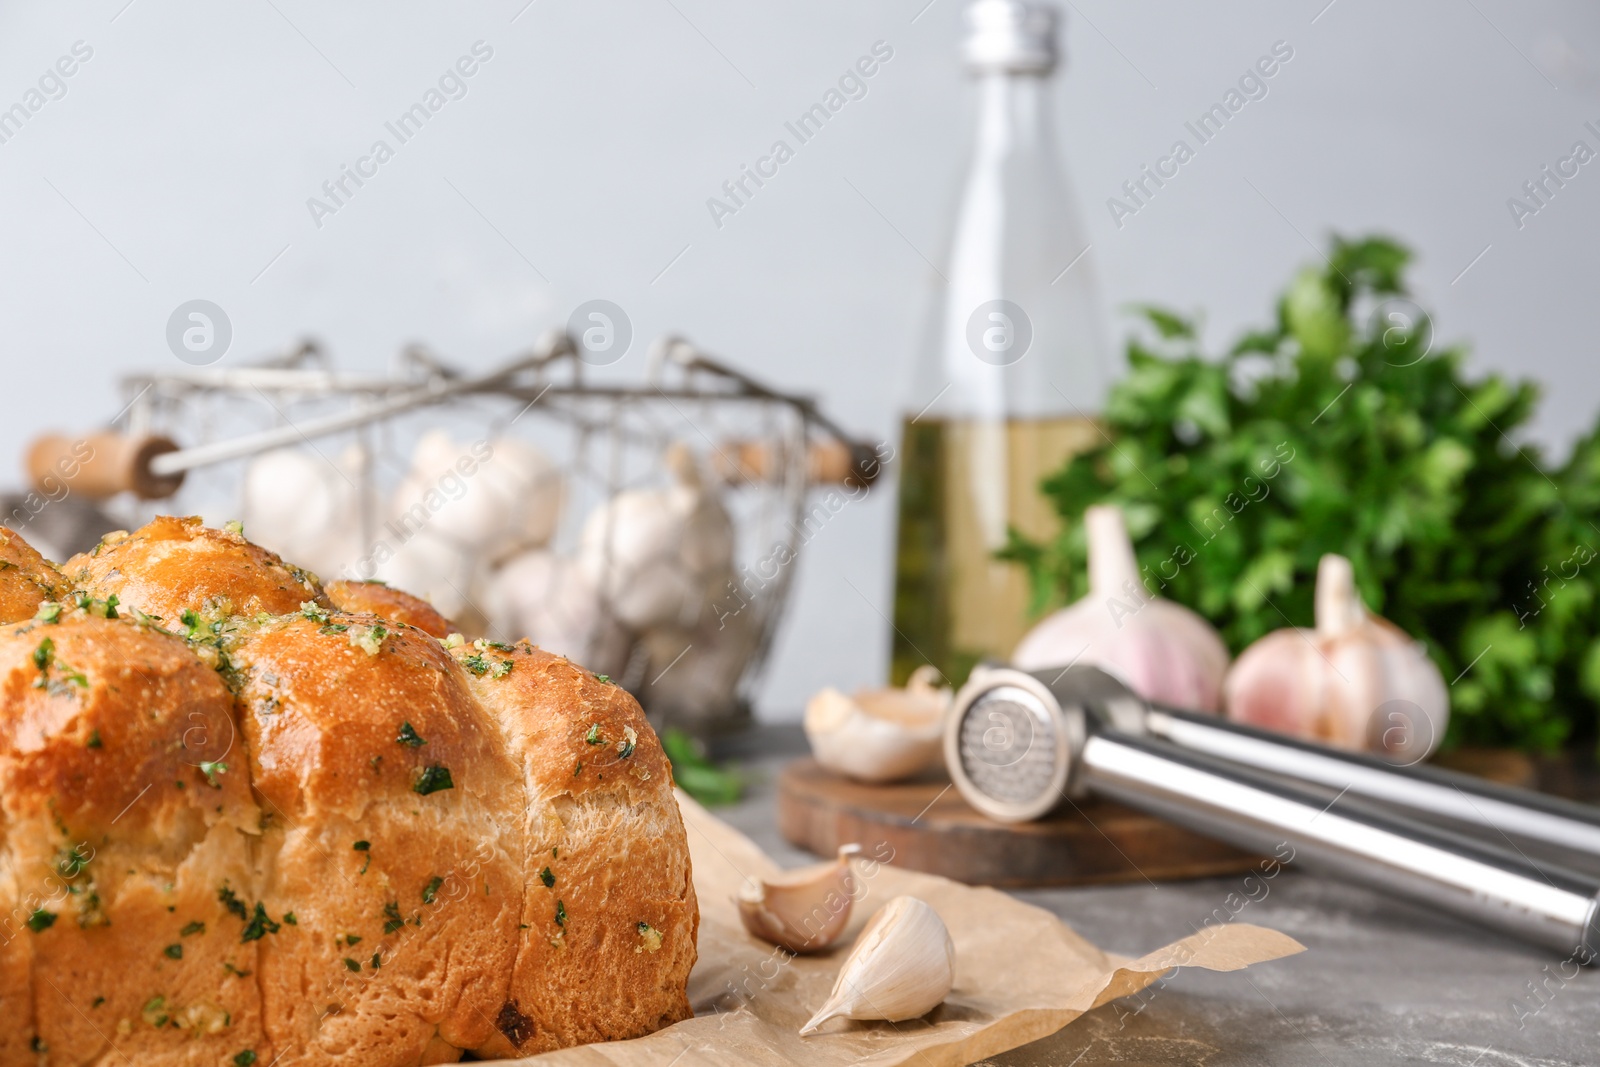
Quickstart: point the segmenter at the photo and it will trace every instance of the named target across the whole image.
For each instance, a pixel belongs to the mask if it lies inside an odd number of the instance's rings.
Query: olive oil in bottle
[[[979,659],[1007,657],[1029,626],[1029,593],[1022,569],[994,558],[1013,529],[1037,541],[1057,532],[1056,511],[1039,486],[1072,455],[1103,440],[1092,416],[1104,398],[1105,378],[1100,311],[1087,241],[1057,163],[1049,105],[1056,54],[1054,9],[1021,0],[972,0],[967,9],[966,63],[977,84],[977,134],[950,251],[921,351],[903,430],[900,466],[892,675],[900,685],[919,664],[932,662],[952,685],[961,683]]]

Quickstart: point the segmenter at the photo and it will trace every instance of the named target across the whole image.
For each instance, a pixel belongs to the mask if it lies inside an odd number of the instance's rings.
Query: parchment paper
[[[541,1067],[778,1067],[797,1063],[819,1067],[890,1067],[915,1061],[919,1067],[959,1067],[1052,1034],[1095,1006],[1146,988],[1174,967],[1227,971],[1301,952],[1305,947],[1285,934],[1241,922],[1216,926],[1132,960],[1104,953],[1048,912],[998,892],[873,862],[857,866],[862,885],[846,936],[829,954],[793,957],[745,933],[732,899],[746,878],[765,876],[779,869],[754,843],[680,793],[701,912],[698,961],[688,986],[695,1017],[641,1039],[580,1047],[513,1062]],[[800,1038],[797,1030],[825,1000],[860,927],[885,901],[902,894],[917,896],[935,908],[948,927],[956,948],[956,982],[945,1003],[922,1019],[895,1024],[832,1020],[813,1036]],[[874,856],[872,843],[863,842],[869,862]]]

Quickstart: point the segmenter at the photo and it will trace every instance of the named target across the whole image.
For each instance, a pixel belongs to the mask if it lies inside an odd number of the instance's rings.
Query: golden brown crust
[[[69,588],[60,572],[34,549],[18,533],[0,526],[0,624],[24,621],[32,617],[42,602],[63,597]]]
[[[469,683],[485,707],[497,716],[523,766],[528,798],[526,869],[529,876],[521,939],[508,997],[497,1017],[498,1035],[476,1051],[487,1056],[527,1055],[580,1043],[636,1037],[691,1016],[685,985],[695,959],[698,922],[685,831],[672,790],[670,764],[633,696],[569,661],[522,643],[510,649],[481,642],[453,649],[458,660],[469,666]]]
[[[0,908],[12,921],[0,934],[0,1067],[37,1064],[34,1039],[50,1046],[52,1063],[106,1063],[111,1040],[141,1064],[223,1064],[247,1049],[280,1066],[443,1062],[469,1050],[508,1055],[644,1034],[690,1015],[685,989],[699,926],[684,830],[664,753],[632,697],[566,660],[531,648],[435,640],[411,598],[392,590],[366,599],[380,614],[334,610],[314,580],[236,536],[165,518],[70,562],[92,600],[45,620],[0,626]],[[159,625],[130,620],[131,607],[163,618]],[[104,618],[114,592],[125,617]]]
[[[202,527],[199,519],[161,516],[130,534],[108,534],[93,551],[75,556],[61,567],[68,580],[100,599],[116,594],[121,604],[160,618],[165,627],[179,633],[185,628],[180,620],[184,610],[193,610],[208,618],[230,615],[281,614],[297,610],[304,601],[327,602],[316,576],[284,562],[274,553],[246,541],[241,534]]]
[[[326,592],[331,603],[341,611],[356,613],[370,613],[395,622],[400,622],[415,627],[436,638],[443,639],[456,630],[453,624],[424,599],[377,582],[338,580],[327,585]]]
[[[238,696],[256,787],[269,818],[262,850],[269,857],[260,893],[271,912],[295,912],[298,922],[262,942],[261,981],[266,1027],[276,1046],[288,1049],[280,1064],[416,1063],[434,1038],[460,1049],[486,1040],[509,979],[522,903],[521,778],[493,724],[463,685],[460,670],[434,638],[371,616],[334,613],[317,618],[296,615],[273,621],[238,637],[229,656],[243,681]]]
[[[215,673],[205,668],[176,637],[123,620],[106,620],[74,611],[55,624],[33,623],[0,632],[0,804],[6,829],[5,864],[22,890],[12,901],[4,935],[26,945],[31,1006],[24,1033],[51,1049],[53,1063],[88,1063],[110,1054],[110,1042],[138,1063],[219,1063],[245,1048],[268,1049],[261,1035],[256,985],[234,973],[255,968],[255,945],[239,940],[243,926],[218,896],[226,885],[245,897],[252,879],[248,837],[258,820],[235,735],[230,696]],[[7,988],[6,1031],[23,1022]]]

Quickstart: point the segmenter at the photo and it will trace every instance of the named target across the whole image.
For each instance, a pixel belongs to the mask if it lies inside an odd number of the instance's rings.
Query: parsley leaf
[[[423,768],[418,774],[413,785],[413,791],[421,795],[427,795],[440,791],[453,789],[454,785],[450,771],[446,766],[434,764]]]

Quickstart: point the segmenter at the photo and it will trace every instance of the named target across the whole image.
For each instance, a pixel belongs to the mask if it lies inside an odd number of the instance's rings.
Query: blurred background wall
[[[313,334],[344,368],[383,369],[404,342],[422,339],[453,360],[483,367],[523,347],[585,299],[615,300],[631,317],[637,341],[614,373],[641,374],[647,339],[674,330],[781,386],[815,393],[846,425],[879,438],[896,434],[918,320],[953,208],[972,113],[957,59],[961,9],[956,0],[758,4],[713,0],[527,0],[474,4],[103,1],[0,6],[0,109],[23,100],[63,55],[74,69],[0,145],[1,484],[20,483],[20,450],[38,430],[87,428],[117,413],[119,374],[172,362],[164,328],[177,304],[203,297],[225,308],[235,333],[226,361],[245,360]],[[1416,292],[1443,339],[1470,338],[1476,367],[1536,378],[1547,392],[1534,435],[1557,453],[1593,420],[1600,392],[1593,342],[1600,220],[1600,165],[1585,165],[1534,215],[1516,219],[1506,202],[1583,140],[1599,149],[1600,7],[1577,0],[1299,0],[1214,2],[1078,0],[1065,6],[1067,66],[1058,86],[1059,136],[1093,246],[1082,265],[1097,272],[1116,337],[1127,331],[1116,309],[1143,300],[1206,311],[1207,339],[1218,346],[1270,311],[1269,296],[1331,233],[1386,232],[1417,248]],[[892,485],[840,513],[809,545],[759,712],[766,718],[793,717],[814,688],[879,680],[888,654]],[[1135,214],[1116,220],[1106,205],[1278,41],[1294,52],[1269,85]],[[734,214],[715,219],[707,204],[879,41],[893,52],[866,87]],[[385,130],[478,43],[479,63],[422,130],[402,144]],[[306,205],[382,137],[396,150],[329,215]]]

